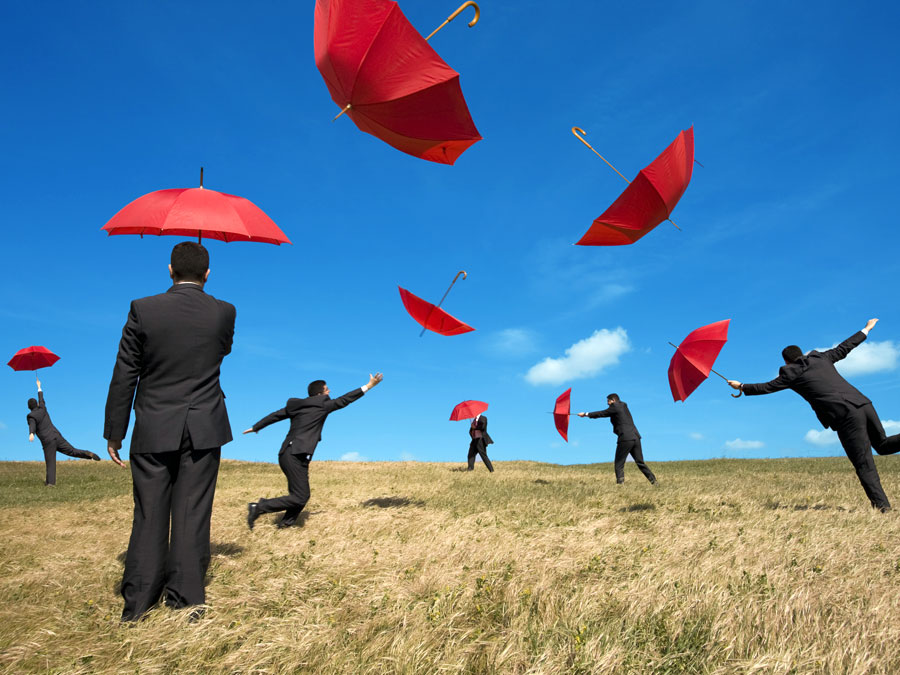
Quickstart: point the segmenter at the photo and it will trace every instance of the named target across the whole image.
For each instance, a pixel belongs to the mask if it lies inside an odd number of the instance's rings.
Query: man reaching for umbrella
[[[30,398],[27,403],[30,412],[26,415],[29,429],[29,441],[32,443],[36,434],[41,442],[44,454],[46,469],[46,477],[45,486],[56,486],[56,451],[72,457],[99,461],[100,457],[92,452],[74,448],[61,434],[53,424],[47,411],[44,399],[40,380],[37,380],[38,394],[38,399]]]
[[[330,391],[324,379],[313,381],[308,386],[308,398],[289,398],[285,407],[268,415],[242,433],[255,433],[269,425],[285,419],[290,419],[290,427],[279,452],[279,464],[288,481],[288,495],[271,499],[260,498],[257,502],[248,503],[247,524],[252,531],[256,519],[263,513],[286,512],[277,526],[281,528],[293,526],[310,497],[308,474],[310,461],[319,441],[325,421],[329,414],[346,406],[362,397],[367,391],[384,380],[381,373],[370,375],[368,383],[336,399],[329,398]]]
[[[630,453],[637,466],[651,484],[657,484],[657,479],[643,460],[640,435],[634,424],[633,419],[626,403],[621,401],[617,394],[613,393],[607,396],[608,409],[587,413],[583,412],[578,413],[578,417],[601,418],[610,418],[613,427],[613,431],[617,436],[617,442],[614,465],[617,485],[624,483],[624,467],[627,457]]]
[[[835,431],[873,507],[885,512],[890,510],[890,504],[883,490],[871,451],[872,446],[882,456],[900,452],[900,434],[887,437],[880,420],[871,402],[837,372],[834,364],[845,357],[865,340],[879,319],[870,319],[864,328],[834,348],[820,352],[814,350],[805,355],[797,345],[790,345],[781,352],[785,365],[781,367],[777,378],[765,383],[746,384],[732,379],[728,383],[748,396],[768,394],[790,388],[803,397],[811,406],[822,425]]]

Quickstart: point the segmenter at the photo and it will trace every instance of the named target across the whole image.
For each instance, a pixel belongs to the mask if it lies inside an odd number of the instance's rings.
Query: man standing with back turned
[[[279,464],[288,481],[288,495],[270,499],[261,498],[256,502],[248,503],[247,523],[251,531],[257,518],[264,513],[285,512],[277,527],[282,528],[293,526],[310,497],[309,478],[309,466],[317,445],[321,440],[322,431],[326,418],[333,412],[346,406],[362,397],[365,393],[383,380],[381,372],[369,376],[368,383],[335,399],[330,399],[330,390],[324,380],[316,380],[308,384],[308,398],[288,398],[285,407],[268,415],[242,433],[254,433],[278,421],[290,418],[290,427],[279,451]]]
[[[222,445],[233,440],[219,378],[221,361],[231,351],[236,313],[234,306],[204,293],[204,285],[209,275],[209,255],[201,244],[185,241],[173,247],[169,272],[174,285],[165,293],[133,301],[123,332],[108,394],[104,434],[112,460],[124,468],[118,452],[128,427],[131,406],[134,399],[135,420],[130,451],[134,499],[134,516],[121,590],[124,600],[122,620],[137,620],[164,596],[166,605],[176,609],[205,603],[204,579],[210,560],[210,518]]]
[[[871,451],[872,446],[879,454],[886,455],[900,451],[900,434],[887,437],[880,420],[871,402],[837,372],[834,363],[844,358],[865,340],[879,319],[870,319],[864,328],[834,348],[821,352],[813,350],[805,356],[799,346],[790,345],[781,352],[785,365],[781,367],[777,378],[765,383],[746,384],[732,379],[728,383],[748,396],[769,394],[788,388],[802,396],[810,405],[823,426],[836,431],[844,450],[855,469],[859,480],[873,507],[885,513],[891,509],[890,504],[883,490]]]
[[[641,437],[635,426],[630,412],[626,403],[621,401],[617,394],[613,393],[607,396],[607,402],[609,407],[605,410],[588,413],[583,412],[578,413],[578,417],[601,418],[610,418],[613,427],[613,431],[617,436],[617,443],[614,464],[615,475],[617,484],[624,484],[624,467],[627,456],[631,454],[637,466],[652,485],[658,481],[648,466],[644,463],[641,444]]]

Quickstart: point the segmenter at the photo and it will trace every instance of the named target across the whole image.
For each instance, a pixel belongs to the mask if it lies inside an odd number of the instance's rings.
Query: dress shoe
[[[90,458],[91,460],[96,461],[101,461],[101,459],[99,455],[95,453],[91,452],[89,452]]]
[[[255,521],[260,515],[259,506],[258,502],[248,502],[248,508],[247,523],[250,530],[253,530]]]

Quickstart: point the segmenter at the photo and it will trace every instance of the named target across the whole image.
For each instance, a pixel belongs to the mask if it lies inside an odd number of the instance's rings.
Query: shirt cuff
[[[365,393],[369,390],[369,386],[366,384],[364,385],[362,385],[361,388],[362,392]]]

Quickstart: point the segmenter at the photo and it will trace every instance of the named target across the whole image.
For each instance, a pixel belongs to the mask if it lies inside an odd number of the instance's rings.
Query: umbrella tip
[[[200,166],[200,189],[203,189],[203,181],[204,167]]]

